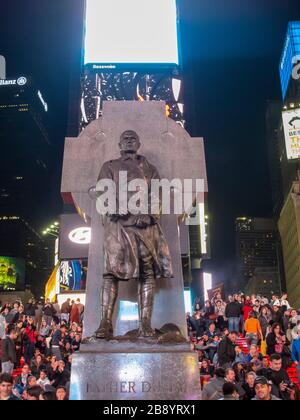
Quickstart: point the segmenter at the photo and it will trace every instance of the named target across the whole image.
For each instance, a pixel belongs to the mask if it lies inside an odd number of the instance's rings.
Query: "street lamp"
[[[56,239],[59,235],[59,221],[58,223],[57,221],[53,223],[41,232],[45,236],[49,235],[55,237]]]

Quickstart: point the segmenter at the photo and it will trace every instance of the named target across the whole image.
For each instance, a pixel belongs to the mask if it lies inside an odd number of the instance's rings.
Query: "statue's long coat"
[[[139,279],[140,275],[139,241],[142,241],[153,257],[153,269],[155,278],[168,278],[173,277],[172,263],[168,245],[161,228],[158,215],[151,215],[151,224],[143,229],[136,227],[135,224],[137,216],[132,215],[128,215],[124,217],[113,217],[107,216],[103,218],[105,227],[104,244],[105,265],[104,274],[111,274],[121,280]],[[134,157],[122,156],[118,159],[109,161],[104,164],[101,170],[98,180],[109,179],[114,181],[117,189],[117,209],[118,207],[118,200],[119,178],[120,171],[127,171],[128,182],[134,179],[141,179],[146,180],[148,187],[148,195],[151,196],[151,180],[160,178],[157,169],[147,161],[145,157],[136,154]],[[130,193],[128,193],[128,201],[130,198]]]

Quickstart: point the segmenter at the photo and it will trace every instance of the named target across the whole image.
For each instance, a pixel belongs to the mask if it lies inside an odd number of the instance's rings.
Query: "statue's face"
[[[119,145],[121,150],[130,153],[136,153],[140,147],[140,143],[138,135],[134,132],[132,131],[127,131],[122,134]]]

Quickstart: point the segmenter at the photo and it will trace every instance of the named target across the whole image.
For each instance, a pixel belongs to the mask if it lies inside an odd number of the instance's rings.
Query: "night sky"
[[[269,179],[269,173],[265,137],[265,112],[267,99],[281,99],[278,71],[280,57],[289,20],[300,20],[300,10],[299,1],[267,0],[180,0],[181,30],[188,131],[194,136],[201,136],[205,138],[209,188],[209,207],[211,223],[212,259],[210,265],[220,281],[230,274],[234,255],[234,218],[239,215],[268,216],[272,213]],[[76,5],[82,0],[2,0],[0,7],[0,54],[6,56],[8,78],[23,74],[32,76],[42,91],[49,105],[52,129],[52,137],[57,155],[57,166],[49,196],[49,210],[45,207],[45,220],[60,211],[59,184],[63,145],[67,124],[72,33],[72,16],[76,11]]]

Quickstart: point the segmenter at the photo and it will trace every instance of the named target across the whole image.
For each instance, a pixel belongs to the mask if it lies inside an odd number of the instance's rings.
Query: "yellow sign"
[[[56,300],[56,298],[58,290],[57,285],[59,285],[59,271],[60,263],[58,263],[52,273],[46,285],[45,292],[45,299],[50,299],[50,300],[53,304]]]
[[[283,124],[284,128],[285,138],[287,157],[288,160],[300,159],[300,108],[296,109],[288,110],[283,112]]]

